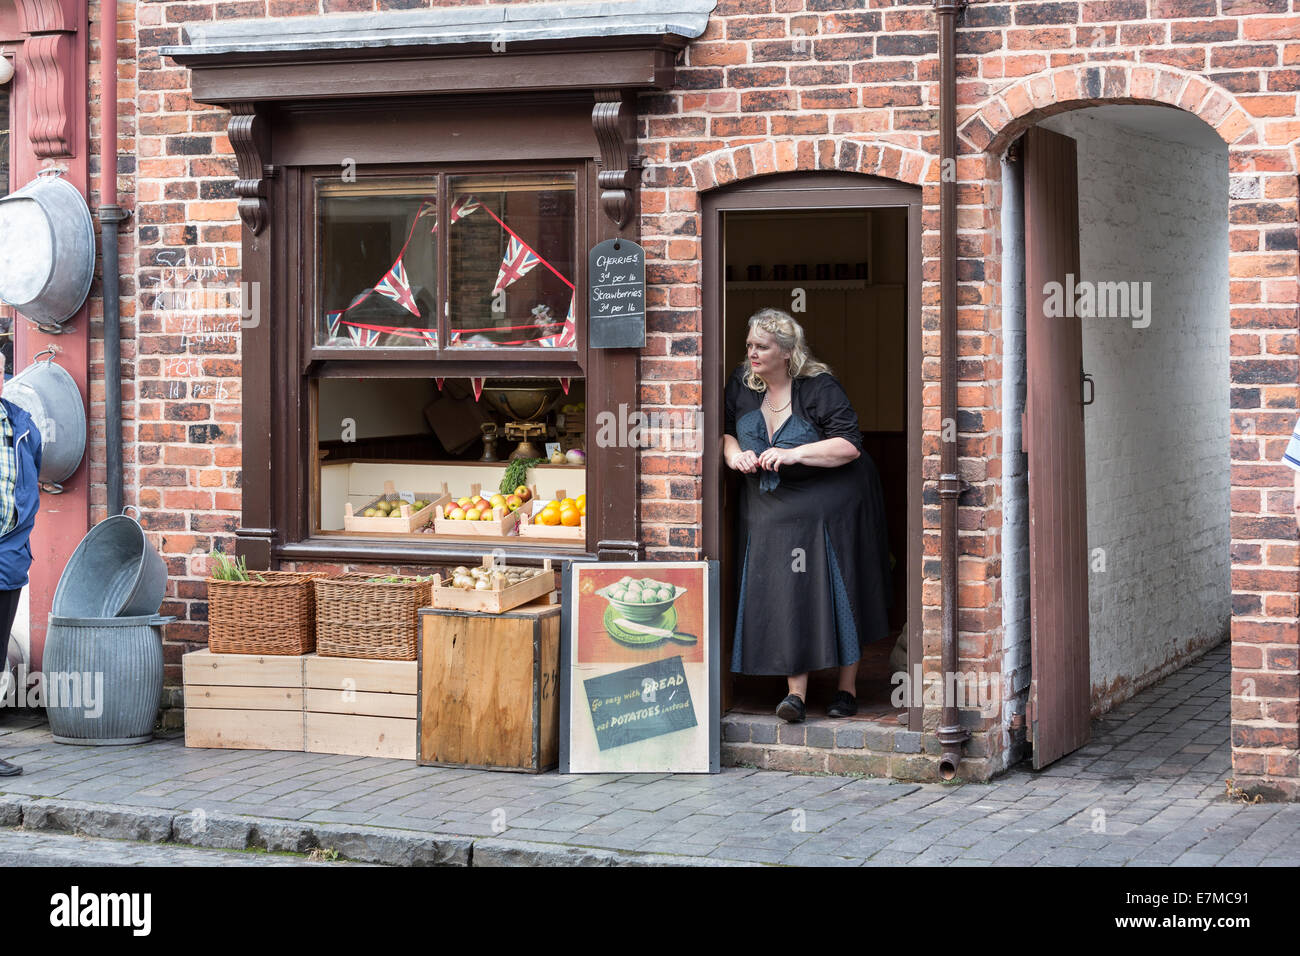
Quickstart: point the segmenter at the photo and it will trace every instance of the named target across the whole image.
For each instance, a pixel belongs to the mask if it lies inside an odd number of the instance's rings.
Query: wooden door
[[[1090,689],[1089,656],[1086,499],[1085,490],[1081,323],[1071,309],[1048,308],[1050,283],[1060,283],[1057,302],[1063,302],[1079,277],[1079,241],[1076,144],[1071,138],[1035,126],[1024,137],[1024,182],[1027,384],[1024,441],[1029,473],[1031,656],[1032,674],[1028,718],[1035,770],[1081,747],[1089,738]]]

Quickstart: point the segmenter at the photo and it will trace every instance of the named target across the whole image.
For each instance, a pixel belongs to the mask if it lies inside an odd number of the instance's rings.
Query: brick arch
[[[1000,154],[1012,140],[1027,128],[1052,115],[1089,106],[1128,104],[1165,105],[1190,113],[1208,124],[1231,149],[1260,145],[1256,121],[1238,103],[1232,93],[1198,75],[1182,70],[1154,63],[1108,62],[1067,65],[1019,80],[989,97],[973,114],[959,120],[958,138],[977,151]],[[1295,172],[1295,156],[1287,150],[1288,171]]]
[[[858,172],[919,186],[932,179],[931,174],[936,158],[923,152],[883,142],[835,137],[808,137],[749,143],[723,148],[698,157],[688,164],[696,193],[759,176],[791,172],[829,171]]]

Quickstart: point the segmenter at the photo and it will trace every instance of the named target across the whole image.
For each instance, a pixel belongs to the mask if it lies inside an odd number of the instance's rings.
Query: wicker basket
[[[208,577],[209,648],[212,653],[293,656],[311,653],[315,647],[314,593],[311,583],[320,573],[278,572],[256,572],[266,580],[230,581]]]
[[[399,660],[416,660],[418,611],[432,604],[432,582],[412,578],[392,583],[374,581],[376,574],[353,573],[336,577],[317,579],[314,583],[316,598],[316,652],[321,656]]]

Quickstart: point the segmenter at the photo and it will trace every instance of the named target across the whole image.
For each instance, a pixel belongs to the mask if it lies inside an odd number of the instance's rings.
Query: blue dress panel
[[[736,673],[786,676],[851,664],[861,657],[860,645],[887,637],[891,587],[883,492],[875,465],[865,452],[852,462],[831,468],[798,464],[740,476],[742,486],[738,519],[739,600],[731,666]],[[743,384],[743,365],[736,369],[726,386],[724,431],[736,438],[741,448],[759,455],[770,446],[789,448],[838,436],[863,449],[858,419],[841,384],[829,373],[793,380],[790,413],[769,442],[761,406],[763,395]]]

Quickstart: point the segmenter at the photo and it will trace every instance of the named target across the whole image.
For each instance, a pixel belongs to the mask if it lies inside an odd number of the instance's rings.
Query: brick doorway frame
[[[1156,64],[1110,63],[1069,65],[1010,84],[977,106],[958,113],[960,150],[982,164],[982,188],[968,192],[960,202],[986,212],[980,245],[985,263],[979,301],[983,303],[983,329],[1001,339],[1000,232],[993,211],[1001,206],[999,161],[1006,148],[1024,130],[1050,115],[1086,107],[1119,104],[1163,105],[1189,112],[1214,129],[1227,145],[1229,156],[1229,252],[1232,650],[1232,761],[1237,785],[1276,797],[1300,798],[1300,675],[1297,669],[1300,576],[1292,502],[1294,476],[1279,460],[1297,416],[1300,369],[1296,237],[1300,230],[1300,184],[1296,176],[1299,146],[1269,130],[1267,118],[1253,118],[1231,93],[1194,74]],[[988,506],[1000,526],[1001,481]]]

